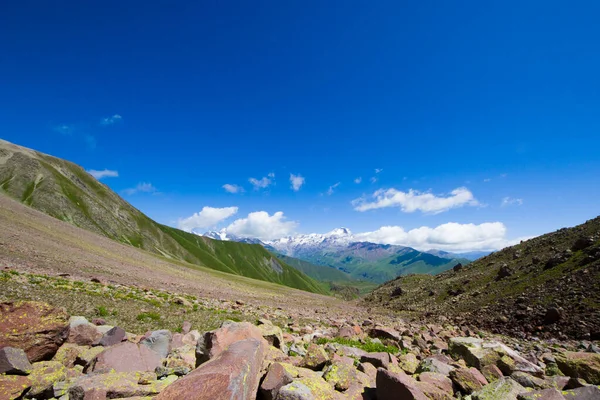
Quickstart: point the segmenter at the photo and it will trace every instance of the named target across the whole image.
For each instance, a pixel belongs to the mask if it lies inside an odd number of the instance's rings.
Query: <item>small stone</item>
[[[119,327],[113,327],[104,334],[95,344],[100,346],[109,347],[117,344],[122,342],[126,338],[126,334],[125,330]]]

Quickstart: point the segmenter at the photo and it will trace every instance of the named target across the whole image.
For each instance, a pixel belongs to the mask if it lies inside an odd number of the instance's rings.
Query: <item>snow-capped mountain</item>
[[[304,234],[293,236],[284,237],[279,239],[264,242],[278,251],[289,256],[295,256],[302,253],[331,249],[329,250],[344,248],[356,241],[350,230],[344,227],[335,229],[330,232],[323,234]]]

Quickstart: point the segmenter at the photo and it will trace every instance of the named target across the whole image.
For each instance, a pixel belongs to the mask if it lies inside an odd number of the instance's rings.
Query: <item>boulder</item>
[[[33,368],[29,377],[31,381],[31,388],[26,397],[41,398],[49,398],[53,397],[53,385],[67,379],[67,368],[59,362],[55,361],[41,361],[33,364]]]
[[[484,376],[475,368],[471,367],[472,368],[458,368],[451,371],[449,376],[452,381],[460,391],[464,394],[470,394],[475,391],[479,390],[488,383]]]
[[[145,335],[143,339],[139,343],[147,347],[156,353],[160,355],[161,358],[166,358],[170,351],[170,347],[172,336],[171,332],[168,330],[158,330],[152,332],[148,335]]]
[[[20,301],[0,303],[0,348],[9,347],[14,347],[23,349],[27,355],[30,362],[51,359],[58,349],[69,335],[69,317],[65,311],[41,302],[28,302]]]
[[[419,365],[419,361],[414,353],[408,353],[398,357],[398,364],[401,369],[405,372],[411,375],[415,373]]]
[[[103,335],[95,344],[100,346],[109,347],[117,344],[122,342],[126,337],[126,331],[119,327],[112,327],[105,333]]]
[[[559,368],[565,375],[576,378],[581,378],[594,385],[600,385],[600,354],[584,352],[564,352],[555,358]]]
[[[448,395],[452,396],[454,392],[453,385],[452,381],[448,377],[438,373],[430,372],[422,372],[418,377],[419,382],[425,382],[438,388]]]
[[[549,388],[551,385],[544,380],[523,372],[518,371],[510,375],[510,377],[521,385],[526,388],[540,389]]]
[[[600,388],[596,386],[590,386],[592,385],[562,392],[565,399],[570,400],[595,400],[600,399]]]
[[[310,343],[308,347],[305,355],[300,365],[302,367],[308,368],[312,370],[321,370],[329,360],[329,356],[322,347],[314,343]]]
[[[79,355],[89,348],[85,346],[80,346],[75,344],[69,343],[65,343],[59,348],[57,352],[52,359],[52,361],[58,361],[66,367],[71,369],[74,365]]]
[[[0,374],[4,373],[14,375],[27,375],[32,371],[32,366],[29,361],[25,352],[21,348],[5,347],[0,350]]]
[[[526,391],[526,389],[515,381],[507,377],[503,377],[485,386],[480,391],[474,392],[471,396],[473,400],[496,400],[500,399],[505,400],[517,400],[518,395]]]
[[[110,372],[102,374],[95,374],[85,375],[74,380],[65,393],[55,391],[55,397],[60,397],[68,393],[69,400],[84,400],[100,398],[126,398],[138,396],[150,396],[158,394],[178,378],[173,375],[162,381],[155,380],[157,375],[139,372]]]
[[[336,390],[341,391],[345,391],[350,387],[352,383],[358,380],[359,371],[356,370],[353,365],[349,365],[345,363],[336,362],[327,367],[323,375],[323,379],[333,385]],[[368,384],[368,375],[366,378]]]
[[[189,374],[166,388],[156,399],[161,400],[173,400],[177,399],[197,400],[204,399],[208,400],[229,399],[249,400],[255,398],[261,376],[260,373],[267,346],[261,336],[260,340],[250,338],[234,342],[221,352],[209,362],[205,363]]]
[[[0,375],[0,399],[4,400],[21,399],[24,394],[28,391],[31,385],[31,382],[29,378],[25,376],[13,375]]]
[[[370,363],[377,368],[382,368],[389,369],[391,358],[390,354],[385,352],[375,352],[371,353],[368,353],[360,357],[360,361],[363,363]]]
[[[102,373],[110,371],[121,372],[150,371],[154,371],[157,366],[161,365],[161,357],[155,352],[150,349],[146,346],[129,342],[124,342],[105,349],[97,356],[93,371]]]
[[[97,328],[95,325],[88,323],[78,324],[74,326],[71,324],[68,337],[66,342],[84,346],[90,346],[97,342],[103,335]]]
[[[448,377],[449,373],[456,367],[449,365],[450,360],[447,362],[443,361],[436,357],[428,357],[421,361],[417,369],[416,373],[431,372],[438,373]]]
[[[282,350],[287,354],[287,349],[284,342],[283,337],[283,333],[281,329],[277,326],[270,324],[262,324],[258,326],[258,327],[262,334],[265,339],[270,345]]]
[[[265,377],[260,386],[259,390],[261,397],[265,400],[274,400],[276,399],[280,389],[284,386],[293,382],[293,376],[279,363],[273,363],[270,367]]]
[[[404,373],[394,373],[380,367],[377,372],[376,385],[376,394],[378,400],[396,400],[400,399],[407,400],[427,400],[428,398],[418,386],[417,381],[413,378]]]
[[[560,391],[555,388],[547,388],[549,389],[538,390],[522,393],[517,396],[517,400],[565,400],[565,398]]]
[[[311,391],[309,387],[300,382],[294,382],[289,384],[282,387],[279,391],[278,395],[276,399],[279,400],[317,400]]]
[[[470,337],[455,337],[450,339],[448,351],[451,356],[464,359],[467,365],[480,369],[486,365],[495,364],[501,358],[493,349],[488,347],[484,348],[482,339]]]
[[[207,361],[215,357],[228,348],[229,345],[238,341],[249,339],[255,339],[259,341],[263,341],[262,333],[259,328],[247,322],[242,322],[238,323],[230,321],[225,321],[219,329],[210,332],[206,332],[198,341],[196,348],[196,365],[198,366]]]
[[[373,338],[387,339],[399,342],[402,338],[400,333],[395,330],[391,328],[385,327],[375,327],[369,330],[369,336]]]
[[[504,376],[501,370],[495,365],[485,365],[481,370],[481,372],[484,376],[488,382],[492,382]]]

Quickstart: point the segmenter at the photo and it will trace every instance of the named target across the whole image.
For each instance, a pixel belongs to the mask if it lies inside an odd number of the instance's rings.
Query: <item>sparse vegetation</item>
[[[385,352],[393,354],[397,354],[399,350],[396,346],[386,345],[372,340],[368,338],[363,341],[356,340],[344,338],[323,338],[325,337],[317,339],[316,343],[322,345],[328,343],[336,343],[347,346],[354,347],[364,350],[368,352]]]

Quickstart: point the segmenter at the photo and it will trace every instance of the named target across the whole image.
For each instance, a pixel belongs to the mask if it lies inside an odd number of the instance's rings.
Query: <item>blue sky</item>
[[[174,225],[207,207],[203,215],[188,221],[200,231],[228,226],[238,219],[236,232],[270,234],[324,232],[343,225],[374,240],[404,244],[402,230],[377,231],[383,226],[401,227],[406,231],[429,226],[421,240],[416,230],[407,244],[460,250],[502,246],[514,240],[581,223],[600,214],[600,25],[600,3],[594,1],[462,2],[333,1],[245,2],[53,2],[7,1],[1,6],[0,101],[0,137],[77,163],[88,169],[118,171],[118,177],[106,177],[101,180],[155,220]],[[297,192],[291,189],[290,173],[306,179]],[[380,190],[381,199],[368,210],[356,211],[360,204],[374,203],[373,193]],[[255,190],[249,179],[269,179],[272,184]],[[243,186],[244,192],[227,193],[224,184]],[[458,188],[471,194],[469,198],[450,194]]]

